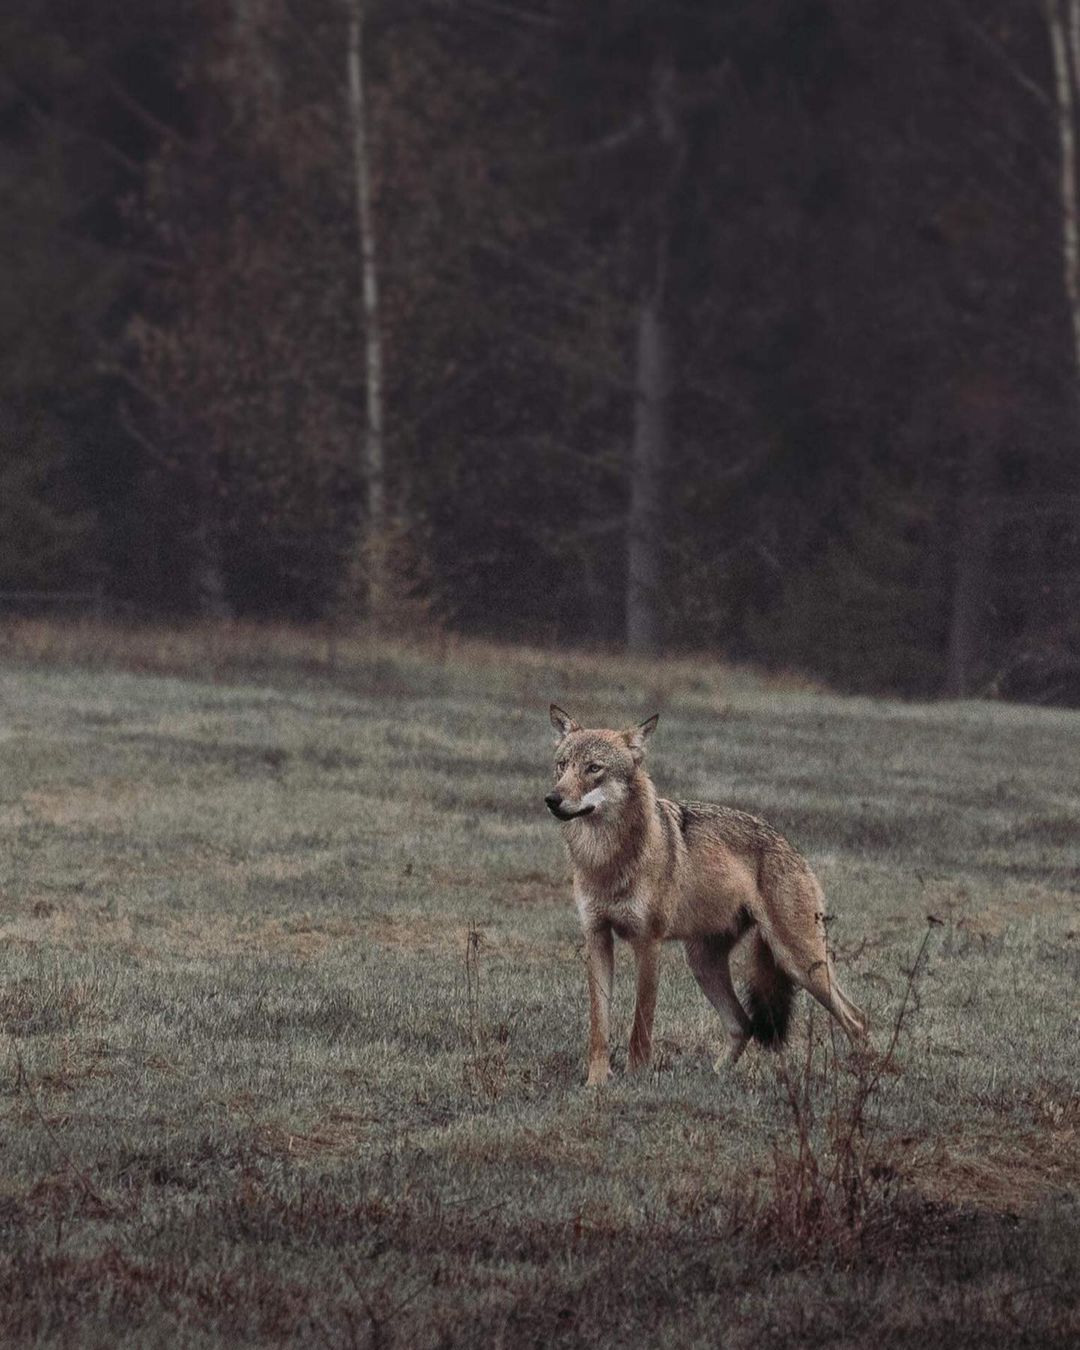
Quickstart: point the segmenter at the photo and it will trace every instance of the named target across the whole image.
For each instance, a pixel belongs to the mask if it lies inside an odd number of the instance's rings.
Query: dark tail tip
[[[791,981],[779,971],[775,971],[766,991],[751,987],[746,996],[746,1008],[750,1022],[750,1035],[764,1047],[775,1050],[783,1047],[788,1034],[795,989]]]

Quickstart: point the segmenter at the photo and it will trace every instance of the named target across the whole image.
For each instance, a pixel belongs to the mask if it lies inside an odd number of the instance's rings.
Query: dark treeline
[[[514,639],[624,643],[637,650],[691,648],[816,672],[847,687],[1080,698],[1080,414],[1080,245],[1077,238],[1078,0],[686,0],[140,0],[6,0],[0,22],[3,341],[0,345],[0,589],[100,586],[140,612],[440,623]]]

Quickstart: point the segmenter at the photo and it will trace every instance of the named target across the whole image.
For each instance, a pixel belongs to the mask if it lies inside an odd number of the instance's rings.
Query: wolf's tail
[[[777,1049],[783,1045],[787,1036],[795,985],[779,966],[759,928],[754,933],[748,981],[743,1000],[750,1022],[750,1035],[766,1047]]]

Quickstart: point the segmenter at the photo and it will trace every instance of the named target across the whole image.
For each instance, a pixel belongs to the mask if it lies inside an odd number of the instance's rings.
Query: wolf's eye
[[[604,766],[596,763],[591,763],[586,766],[586,774],[593,775],[601,773]]]
[[[555,770],[561,776],[566,770],[568,761],[565,760],[556,761]]]

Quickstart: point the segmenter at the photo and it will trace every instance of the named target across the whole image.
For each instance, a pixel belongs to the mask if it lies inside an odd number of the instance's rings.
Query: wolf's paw
[[[609,1067],[603,1068],[598,1068],[590,1069],[586,1081],[585,1086],[591,1088],[599,1088],[604,1086],[614,1075]]]
[[[712,1068],[713,1073],[719,1077],[734,1075],[737,1071],[737,1060],[730,1055],[726,1053],[719,1056],[713,1061]]]
[[[748,1038],[744,1036],[732,1036],[728,1045],[716,1060],[713,1066],[714,1072],[721,1074],[729,1072],[737,1065],[745,1050],[748,1043]]]

